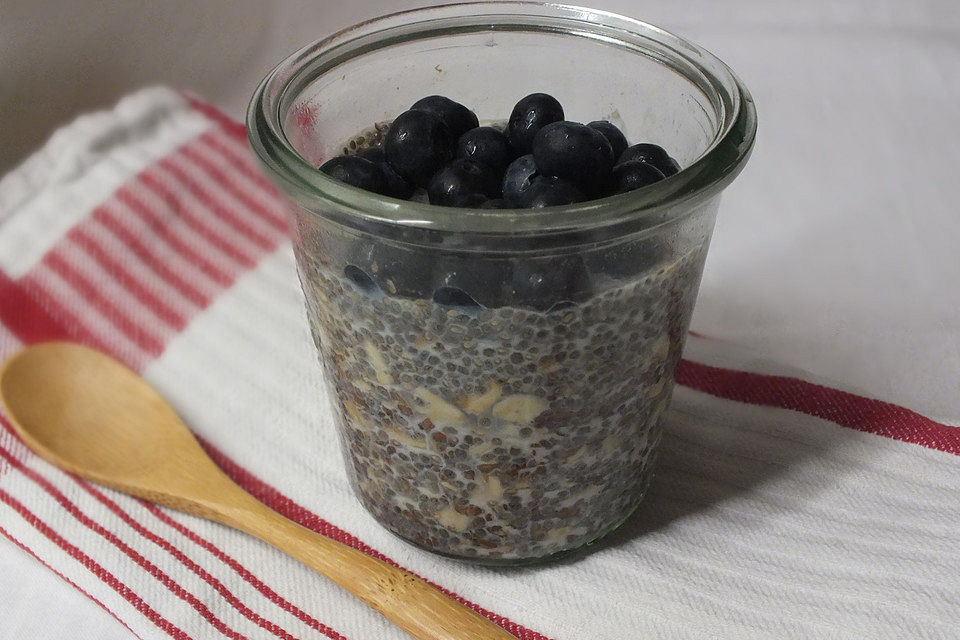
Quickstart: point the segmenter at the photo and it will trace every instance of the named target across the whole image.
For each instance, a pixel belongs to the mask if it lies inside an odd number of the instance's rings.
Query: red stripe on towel
[[[684,360],[678,366],[676,377],[677,383],[720,398],[758,405],[792,410],[821,418],[842,426],[955,454],[960,456],[960,429],[937,422],[908,409],[886,402],[789,377],[769,375],[726,369]]]

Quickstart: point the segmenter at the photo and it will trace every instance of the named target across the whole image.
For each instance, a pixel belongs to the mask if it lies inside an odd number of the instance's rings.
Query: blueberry
[[[378,166],[380,166],[384,174],[386,182],[385,189],[383,195],[405,200],[410,198],[414,189],[389,163],[385,162]]]
[[[513,208],[512,204],[504,198],[495,198],[487,200],[480,205],[480,209],[509,209]]]
[[[355,245],[344,271],[348,278],[362,288],[366,285],[360,273],[371,279],[385,294],[411,298],[426,298],[430,295],[434,275],[434,259],[423,252],[412,251],[379,242],[358,241]]]
[[[540,208],[570,204],[582,201],[586,198],[583,193],[572,183],[563,179],[552,176],[538,176],[532,181],[530,187],[521,193],[520,206],[524,208]]]
[[[349,264],[344,267],[344,275],[360,290],[368,293],[373,292],[376,288],[376,284],[369,274],[356,265]]]
[[[440,258],[437,271],[442,274],[436,283],[433,295],[434,301],[440,304],[460,306],[468,306],[481,305],[487,307],[497,307],[502,305],[504,300],[504,292],[510,278],[511,269],[508,263],[502,261],[455,255]]]
[[[483,206],[488,200],[487,196],[481,193],[467,193],[465,194],[460,194],[449,200],[445,205],[448,206],[463,208],[483,208]]]
[[[628,142],[625,136],[620,129],[608,121],[596,121],[590,122],[587,126],[596,130],[602,133],[612,147],[614,158],[618,158],[628,146]]]
[[[385,181],[384,189],[381,194],[400,199],[409,199],[413,192],[413,187],[386,161],[386,157],[382,148],[378,147],[367,147],[358,151],[357,155],[373,162],[379,166],[384,175]]]
[[[364,147],[357,150],[355,155],[368,160],[376,164],[383,162],[386,162],[386,156],[382,147],[380,146],[373,146],[369,147]]]
[[[380,193],[385,189],[386,179],[379,166],[363,158],[355,156],[337,156],[324,163],[319,169],[326,174],[335,179],[358,188],[373,192]]]
[[[524,260],[515,264],[507,291],[508,303],[515,305],[531,307],[541,311],[546,311],[564,303],[581,302],[591,295],[591,284],[585,264],[579,256],[561,256],[544,260]]]
[[[539,175],[539,170],[531,153],[515,159],[506,169],[502,185],[502,194],[505,199],[515,205],[519,206],[522,199],[522,194],[530,187],[531,181]]]
[[[432,113],[438,117],[447,127],[451,135],[455,139],[459,138],[464,132],[479,126],[478,117],[465,106],[443,96],[433,95],[418,100],[410,109]]]
[[[454,287],[442,287],[435,290],[433,294],[433,301],[439,305],[468,308],[479,307],[479,303],[461,289]]]
[[[461,135],[457,144],[457,157],[470,159],[495,170],[501,173],[515,157],[508,138],[500,131],[492,127],[476,127]]]
[[[495,170],[468,159],[460,158],[453,161],[434,174],[430,180],[427,189],[430,203],[440,205],[452,205],[455,199],[472,194],[483,194],[487,197],[497,197],[500,193],[499,178]]]
[[[537,133],[533,143],[533,153],[536,163],[542,174],[562,178],[576,184],[584,191],[592,194],[603,190],[608,183],[614,163],[614,158],[611,146],[603,134],[597,130],[581,124],[567,121],[560,121],[545,126]]]
[[[385,137],[384,150],[388,162],[404,179],[416,186],[425,186],[431,176],[453,157],[454,139],[448,129],[436,115],[423,111],[410,110],[399,115],[392,123]]]
[[[679,164],[660,146],[650,143],[640,143],[629,147],[621,154],[618,157],[617,162],[618,164],[630,161],[641,161],[654,166],[662,172],[667,177],[671,176],[679,172],[680,168]]]
[[[659,169],[652,165],[641,161],[628,161],[617,164],[614,170],[614,177],[616,181],[616,185],[617,193],[623,193],[644,187],[664,179],[664,174]]]
[[[516,154],[526,154],[531,152],[534,138],[541,128],[551,123],[564,120],[563,108],[557,100],[548,94],[540,93],[534,93],[523,98],[515,106],[508,121],[507,134]]]
[[[650,239],[643,241],[632,240],[598,250],[588,255],[586,261],[590,273],[597,274],[603,274],[612,278],[622,278],[633,277],[640,273],[653,267],[665,259],[669,253],[668,249],[663,243],[661,239]]]

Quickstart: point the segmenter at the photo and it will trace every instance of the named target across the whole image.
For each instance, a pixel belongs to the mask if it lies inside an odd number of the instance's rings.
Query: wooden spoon
[[[248,494],[215,465],[171,407],[142,378],[109,356],[75,343],[52,342],[30,347],[11,356],[0,371],[0,401],[20,436],[35,453],[63,469],[99,484],[244,531],[289,554],[350,592],[417,640],[516,640],[511,634],[412,574],[307,529],[273,511]]]

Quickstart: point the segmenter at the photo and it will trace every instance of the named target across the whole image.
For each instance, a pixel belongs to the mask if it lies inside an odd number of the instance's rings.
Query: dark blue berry
[[[663,261],[668,254],[668,250],[660,238],[654,238],[643,241],[632,240],[598,250],[589,254],[586,258],[586,263],[591,274],[601,274],[613,278],[624,278],[636,276],[642,272],[651,268]]]
[[[386,184],[386,179],[379,166],[363,158],[356,156],[339,156],[329,160],[320,166],[320,170],[331,177],[340,181],[358,188],[377,193],[382,193]]]
[[[483,208],[483,206],[488,200],[487,196],[481,193],[469,193],[455,196],[445,205],[447,206],[463,208]]]
[[[645,162],[633,160],[617,164],[613,171],[616,184],[617,193],[623,193],[644,187],[664,179],[664,174],[656,167]]]
[[[592,121],[587,126],[597,130],[607,139],[613,151],[614,158],[619,158],[628,146],[628,142],[625,136],[620,129],[608,121]]]
[[[368,147],[358,151],[357,155],[373,162],[379,166],[384,175],[385,181],[384,189],[381,194],[400,199],[409,199],[413,191],[413,187],[386,161],[386,157],[382,148],[378,147]]]
[[[539,170],[532,154],[527,154],[516,159],[506,168],[502,184],[502,197],[516,206],[520,206],[523,193],[530,187],[531,181],[539,175]]]
[[[582,124],[566,121],[562,121],[547,125],[538,132],[533,143],[533,154],[537,165],[543,175],[559,177],[574,183],[587,193],[593,194],[603,190],[608,183],[614,163],[614,157],[610,144],[601,132]]]
[[[487,307],[497,307],[503,305],[504,291],[508,284],[511,270],[509,264],[503,261],[451,255],[440,258],[437,271],[442,274],[436,284],[432,298],[438,303],[459,306],[481,305]]]
[[[388,163],[384,161],[380,166],[384,174],[386,182],[385,189],[382,194],[399,199],[409,199],[413,193],[414,188]]]
[[[582,259],[578,256],[562,256],[543,260],[524,260],[515,264],[507,293],[509,304],[530,307],[545,312],[562,304],[581,302],[591,295],[591,284],[589,275]]]
[[[514,153],[507,137],[500,131],[492,127],[476,127],[461,135],[458,141],[456,153],[457,157],[469,159],[491,168],[501,173],[514,158]]]
[[[359,289],[364,292],[370,293],[376,289],[376,284],[369,274],[356,265],[348,264],[344,269],[344,275]]]
[[[434,259],[421,251],[403,249],[397,246],[377,242],[359,241],[354,247],[344,272],[358,286],[364,286],[361,273],[372,279],[381,290],[388,295],[412,298],[425,298],[430,295],[434,277]]]
[[[364,147],[356,151],[356,155],[377,164],[382,162],[386,162],[386,157],[383,148],[379,146],[374,146],[370,147]]]
[[[481,204],[479,208],[484,209],[509,209],[514,208],[510,202],[503,198],[493,198],[495,199],[490,199]]]
[[[523,191],[520,198],[520,206],[524,208],[539,208],[571,204],[582,201],[586,198],[576,185],[563,179],[552,176],[539,176],[532,181],[530,187]]]
[[[392,123],[384,139],[384,151],[388,162],[404,179],[416,186],[425,186],[433,174],[453,158],[454,140],[449,130],[437,116],[426,111],[410,110],[399,115]]]
[[[662,172],[667,177],[671,176],[679,172],[680,168],[679,164],[660,146],[650,143],[640,143],[629,147],[621,154],[618,156],[617,165],[629,161],[641,161],[654,166]]]
[[[438,304],[446,306],[467,308],[480,307],[479,303],[461,289],[454,287],[442,287],[435,290],[433,294],[433,301]]]
[[[463,105],[443,96],[433,95],[418,100],[410,109],[432,113],[440,118],[447,127],[454,139],[458,138],[465,132],[478,126],[479,124],[477,116],[469,109]]]
[[[441,169],[430,179],[427,189],[430,203],[440,205],[454,205],[455,200],[471,194],[482,194],[488,198],[498,196],[500,192],[499,178],[496,172],[490,168],[468,159],[458,158]]]
[[[508,121],[507,134],[516,154],[526,154],[531,152],[534,137],[545,125],[565,119],[563,109],[557,100],[548,94],[540,93],[534,93],[523,98],[515,106]]]

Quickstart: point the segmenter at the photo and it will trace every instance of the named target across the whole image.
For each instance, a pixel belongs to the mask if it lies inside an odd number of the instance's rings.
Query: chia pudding
[[[693,44],[635,20],[558,5],[483,2],[418,10],[364,23],[309,46],[281,63],[256,90],[246,127],[253,150],[291,204],[297,267],[350,482],[361,503],[388,530],[426,550],[465,560],[506,565],[541,560],[586,545],[621,524],[640,502],[650,483],[661,430],[723,188],[740,172],[753,144],[757,120],[751,97],[724,64]],[[576,69],[555,62],[576,59]]]
[[[493,306],[439,304],[432,299],[391,295],[390,283],[375,286],[357,275],[355,260],[317,260],[322,251],[297,251],[312,332],[336,403],[341,442],[351,481],[360,501],[382,524],[401,537],[437,553],[492,562],[538,559],[588,543],[621,523],[640,502],[650,480],[654,454],[661,435],[660,420],[671,395],[674,372],[697,289],[706,245],[678,254],[667,254],[631,277],[615,279],[594,271],[591,292],[574,304],[560,303],[547,310],[508,304]],[[311,246],[311,238],[301,237],[297,246]]]
[[[701,271],[706,243],[626,242],[621,238],[573,253],[528,252],[505,259],[477,251],[410,247],[354,230],[335,240],[330,229],[301,219],[295,247],[313,335],[338,409],[341,442],[352,484],[363,505],[392,532],[433,552],[492,563],[540,559],[584,545],[620,524],[640,502],[650,481],[662,415],[670,399],[673,377]],[[320,170],[348,184],[394,197],[451,206],[475,206],[494,199],[494,208],[548,206],[641,187],[680,170],[661,147],[647,143],[629,146],[617,127],[603,120],[587,125],[564,121],[562,106],[548,94],[532,94],[518,103],[509,121],[481,125],[469,109],[440,95],[423,99],[392,122],[382,122],[353,136]],[[458,159],[450,160],[451,130],[459,126]],[[618,180],[617,155],[627,167],[628,180]],[[595,174],[586,181],[574,178],[588,170]]]

